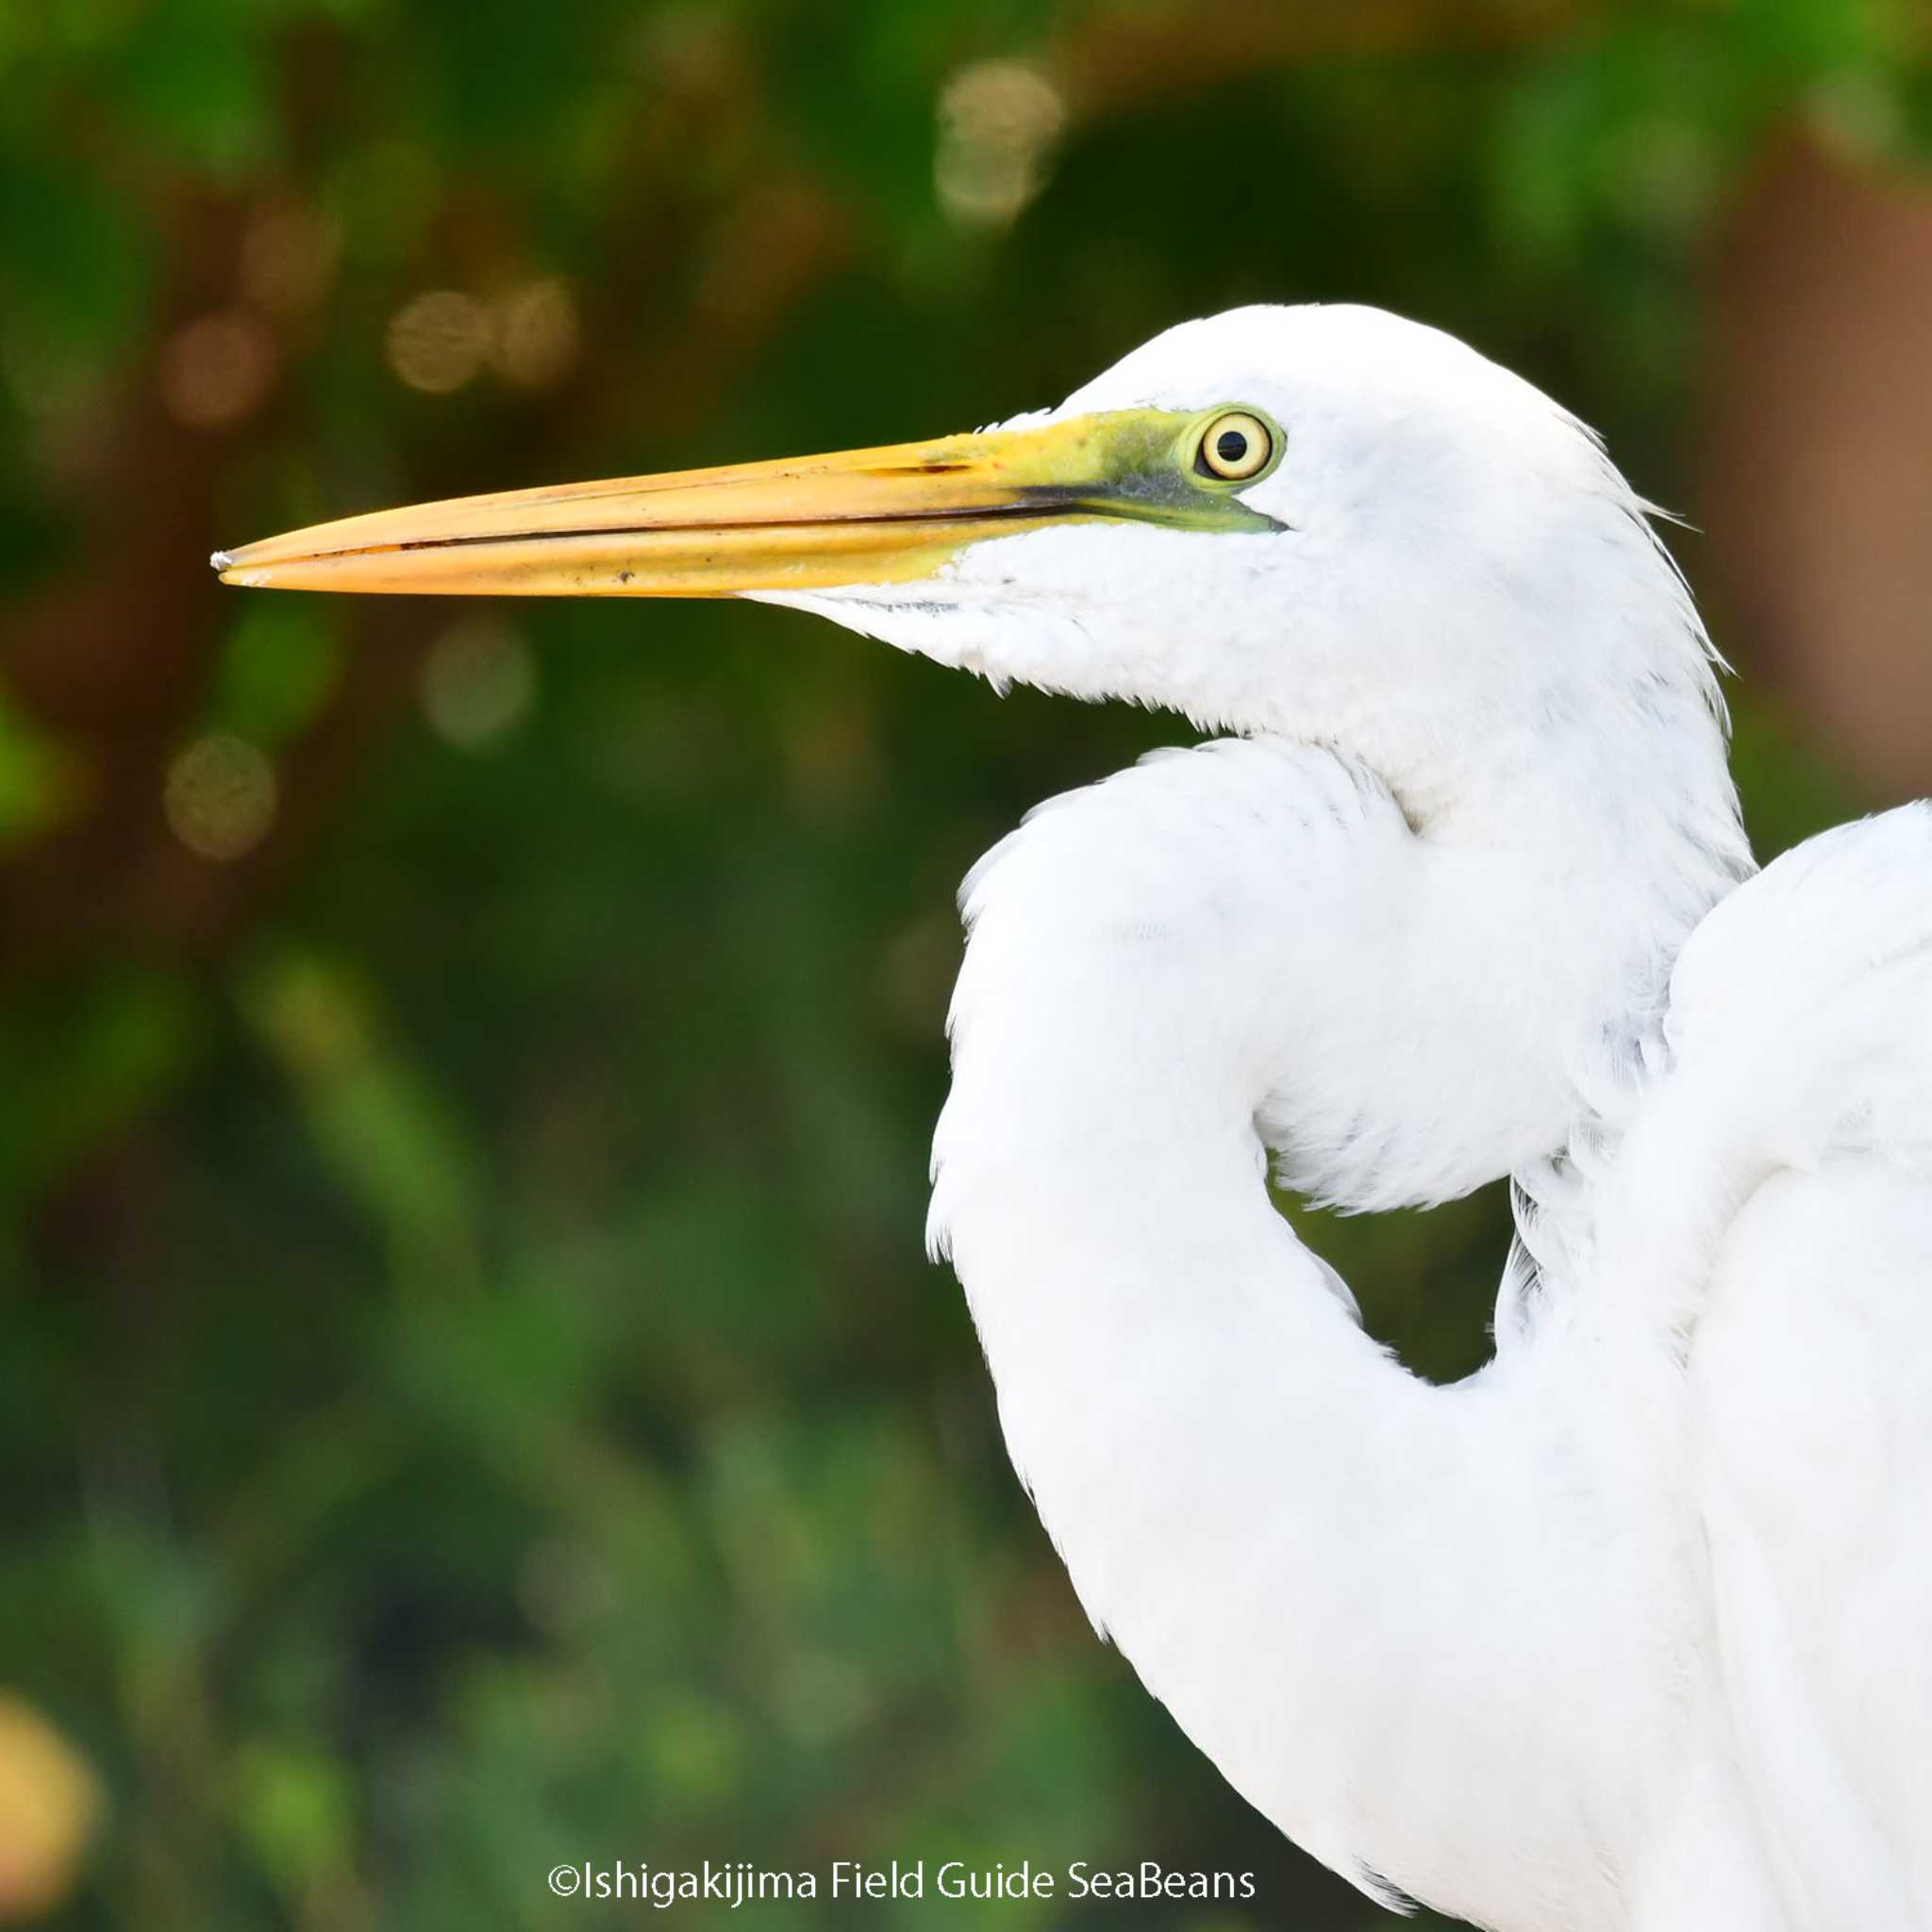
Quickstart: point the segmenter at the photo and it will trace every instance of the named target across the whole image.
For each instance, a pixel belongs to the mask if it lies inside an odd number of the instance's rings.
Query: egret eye
[[[1267,425],[1249,411],[1232,410],[1213,418],[1204,429],[1197,450],[1194,466],[1199,474],[1221,480],[1241,481],[1256,476],[1270,463],[1274,453],[1274,436]]]

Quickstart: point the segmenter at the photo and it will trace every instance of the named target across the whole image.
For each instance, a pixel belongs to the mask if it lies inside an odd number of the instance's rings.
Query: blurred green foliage
[[[12,601],[0,673],[0,1200],[1,1671],[94,1767],[106,1817],[59,1923],[163,1928],[587,1926],[637,1913],[548,1895],[558,1862],[1022,1857],[1255,1871],[1253,1909],[978,1907],[989,1923],[1365,1926],[1377,1916],[1248,1814],[1089,1631],[1002,1457],[988,1384],[954,1284],[920,1259],[925,1136],[941,1094],[954,880],[1033,801],[1187,734],[1178,723],[990,692],[782,613],[724,608],[354,608],[219,593],[201,564],[210,546],[386,500],[944,431],[1047,401],[1166,322],[1244,299],[1369,298],[1460,330],[1597,421],[1647,492],[1683,501],[1701,251],[1742,170],[1794,125],[1848,156],[1909,167],[1932,129],[1924,18],[1871,0],[1231,6],[1015,0],[9,0],[0,25],[0,584]],[[1432,1215],[1313,1228],[1411,1361],[1446,1376],[1477,1361],[1505,1226],[1492,1193]],[[1769,849],[1857,802],[1764,714],[1746,710],[1740,768]],[[758,1909],[770,1926],[843,1922],[826,1907]]]

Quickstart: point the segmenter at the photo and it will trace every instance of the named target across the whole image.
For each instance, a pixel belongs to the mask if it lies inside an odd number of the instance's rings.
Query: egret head
[[[1174,709],[1213,728],[1290,732],[1357,750],[1426,809],[1469,756],[1507,762],[1572,725],[1597,742],[1680,711],[1715,744],[1708,646],[1679,578],[1653,538],[1641,504],[1582,425],[1532,387],[1444,334],[1370,308],[1253,307],[1170,328],[1051,409],[973,434],[821,458],[513,492],[350,519],[216,556],[227,581],[271,587],[457,593],[744,596],[802,608],[943,663],[1089,698],[1112,696]]]

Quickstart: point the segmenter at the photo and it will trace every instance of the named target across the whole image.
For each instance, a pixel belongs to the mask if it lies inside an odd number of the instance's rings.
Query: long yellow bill
[[[1277,526],[1196,466],[1196,443],[1213,416],[1133,408],[1070,418],[1047,424],[818,457],[468,497],[342,519],[219,553],[210,559],[225,582],[246,587],[391,593],[592,596],[708,596],[916,580],[930,575],[968,544],[1051,523],[1120,518],[1185,527],[1262,531]]]

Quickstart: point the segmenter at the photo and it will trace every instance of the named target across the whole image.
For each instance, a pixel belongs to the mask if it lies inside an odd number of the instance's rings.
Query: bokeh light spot
[[[200,428],[219,427],[241,420],[262,403],[273,382],[278,359],[265,325],[245,310],[231,309],[205,315],[179,327],[162,346],[158,366],[158,381],[163,407],[179,422]]]
[[[202,858],[224,862],[241,858],[259,844],[275,822],[278,792],[273,765],[255,745],[230,733],[214,732],[198,739],[175,759],[164,781],[163,805],[169,825],[182,844]]]
[[[1060,92],[1043,72],[1024,61],[999,59],[974,62],[959,69],[946,82],[939,98],[939,134],[935,161],[935,185],[941,207],[956,219],[974,225],[997,226],[1008,223],[1039,193],[1046,179],[1054,148],[1066,125],[1066,109]]]
[[[543,388],[558,379],[576,358],[579,338],[578,311],[570,286],[557,278],[542,278],[513,289],[496,301],[490,357],[492,367],[506,379],[523,388]]]
[[[460,390],[478,375],[490,351],[491,334],[490,310],[475,297],[459,291],[443,290],[427,292],[412,300],[392,318],[387,333],[387,357],[393,375],[405,385],[425,392],[441,394]]]
[[[10,1693],[0,1693],[0,1922],[25,1921],[48,1912],[67,1896],[77,1875],[81,1856],[100,1810],[99,1791],[92,1773],[69,1744],[33,1707]]]
[[[519,633],[502,619],[479,615],[459,620],[441,635],[424,659],[421,682],[421,704],[431,728],[447,742],[466,750],[481,750],[512,729],[528,708],[536,691],[537,660]]]

